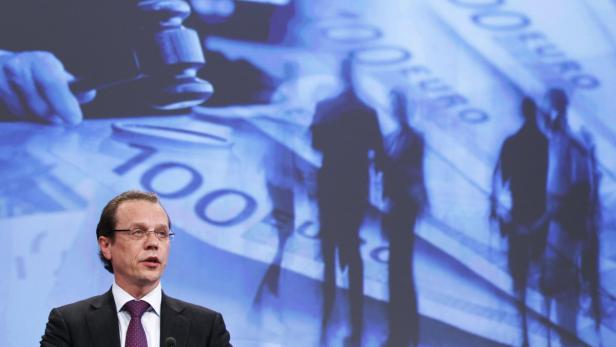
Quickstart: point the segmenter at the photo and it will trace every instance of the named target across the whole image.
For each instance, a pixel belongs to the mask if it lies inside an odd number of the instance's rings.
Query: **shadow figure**
[[[559,89],[551,89],[547,95],[550,104],[549,121],[549,160],[547,186],[548,200],[547,207],[550,218],[548,232],[548,244],[543,262],[541,285],[545,298],[546,316],[550,316],[552,303],[555,303],[556,323],[566,331],[560,334],[560,343],[565,346],[577,345],[577,317],[580,310],[580,297],[583,289],[588,289],[592,302],[592,314],[598,330],[601,318],[601,308],[599,290],[598,254],[599,250],[598,233],[599,208],[598,193],[599,176],[594,154],[594,147],[590,134],[586,133],[579,137],[570,130],[567,118],[568,99],[564,91]],[[548,339],[551,343],[551,337],[548,329]]]
[[[382,221],[382,229],[389,242],[388,277],[389,291],[389,303],[387,309],[389,325],[389,334],[384,346],[390,347],[405,346],[417,346],[419,342],[419,317],[413,267],[413,254],[415,239],[415,226],[417,218],[427,209],[428,201],[424,177],[424,162],[425,144],[423,135],[411,127],[407,110],[407,99],[403,91],[394,91],[391,95],[393,110],[399,129],[385,139],[386,158],[383,175],[383,191],[385,206]]]
[[[253,304],[258,305],[262,297],[264,288],[267,288],[274,296],[278,296],[279,290],[281,268],[285,246],[295,227],[295,209],[294,196],[295,178],[297,175],[295,155],[292,150],[273,140],[269,140],[268,146],[264,155],[262,164],[265,170],[266,186],[272,206],[272,210],[270,215],[268,221],[276,230],[278,241],[276,253],[271,263],[268,267],[263,278],[260,283]]]
[[[317,201],[319,213],[321,246],[324,268],[322,327],[322,339],[326,334],[327,326],[335,300],[336,290],[335,265],[337,253],[341,270],[348,269],[350,304],[351,334],[345,339],[348,345],[360,345],[363,328],[363,264],[360,252],[360,241],[359,232],[368,205],[370,153],[374,153],[375,167],[380,171],[383,153],[382,137],[375,110],[360,100],[353,89],[353,81],[352,58],[346,57],[341,66],[341,78],[345,89],[337,96],[320,102],[317,106],[311,127],[313,148],[322,153],[322,165],[317,174]]]
[[[539,128],[537,121],[537,105],[531,98],[525,97],[521,105],[521,112],[524,118],[524,122],[520,129],[504,141],[493,175],[491,200],[491,218],[499,223],[501,236],[508,238],[508,266],[513,282],[513,290],[516,296],[516,304],[521,320],[523,346],[529,346],[527,319],[526,292],[529,273],[532,265],[538,266],[545,249],[548,220],[546,213],[546,188],[548,164],[548,139]],[[508,194],[511,202],[510,211],[499,205],[498,197],[504,193]]]

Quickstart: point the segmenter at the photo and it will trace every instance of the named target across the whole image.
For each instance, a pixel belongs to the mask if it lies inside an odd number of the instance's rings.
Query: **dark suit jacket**
[[[41,343],[42,347],[62,346],[66,347],[70,346],[81,347],[89,346],[104,347],[120,347],[119,326],[115,304],[111,289],[105,294],[57,308],[51,311]],[[230,347],[230,337],[220,313],[172,298],[162,293],[160,319],[161,317],[160,346],[164,347],[166,338],[171,337],[176,338],[176,347]]]

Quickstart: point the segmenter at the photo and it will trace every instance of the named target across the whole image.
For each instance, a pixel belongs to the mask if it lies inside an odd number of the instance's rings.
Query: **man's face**
[[[112,263],[116,281],[121,287],[134,286],[143,288],[155,286],[159,281],[166,266],[169,252],[170,243],[169,239],[159,240],[154,233],[148,233],[141,239],[134,239],[126,232],[115,232],[115,239],[111,240],[104,237],[99,238],[99,245],[104,256]],[[168,230],[168,219],[166,213],[159,204],[143,200],[130,200],[121,203],[116,210],[116,222],[115,229],[131,229],[138,228],[149,231],[158,230]]]

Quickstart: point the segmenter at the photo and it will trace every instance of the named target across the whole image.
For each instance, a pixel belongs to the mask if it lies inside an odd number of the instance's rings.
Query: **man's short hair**
[[[141,200],[159,204],[162,208],[162,206],[158,197],[154,192],[145,192],[137,190],[131,190],[122,193],[110,200],[103,209],[96,230],[97,241],[100,236],[104,236],[114,241],[114,230],[116,227],[116,212],[119,206],[124,202],[128,201]],[[104,257],[101,250],[99,250],[99,256],[106,270],[113,274],[114,271],[111,262]],[[169,228],[171,227],[171,222],[167,213]]]

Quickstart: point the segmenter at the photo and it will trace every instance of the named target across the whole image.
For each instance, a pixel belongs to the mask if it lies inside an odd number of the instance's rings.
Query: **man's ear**
[[[103,255],[107,260],[111,260],[111,248],[112,242],[110,238],[103,236],[99,236],[98,241],[99,247]]]

